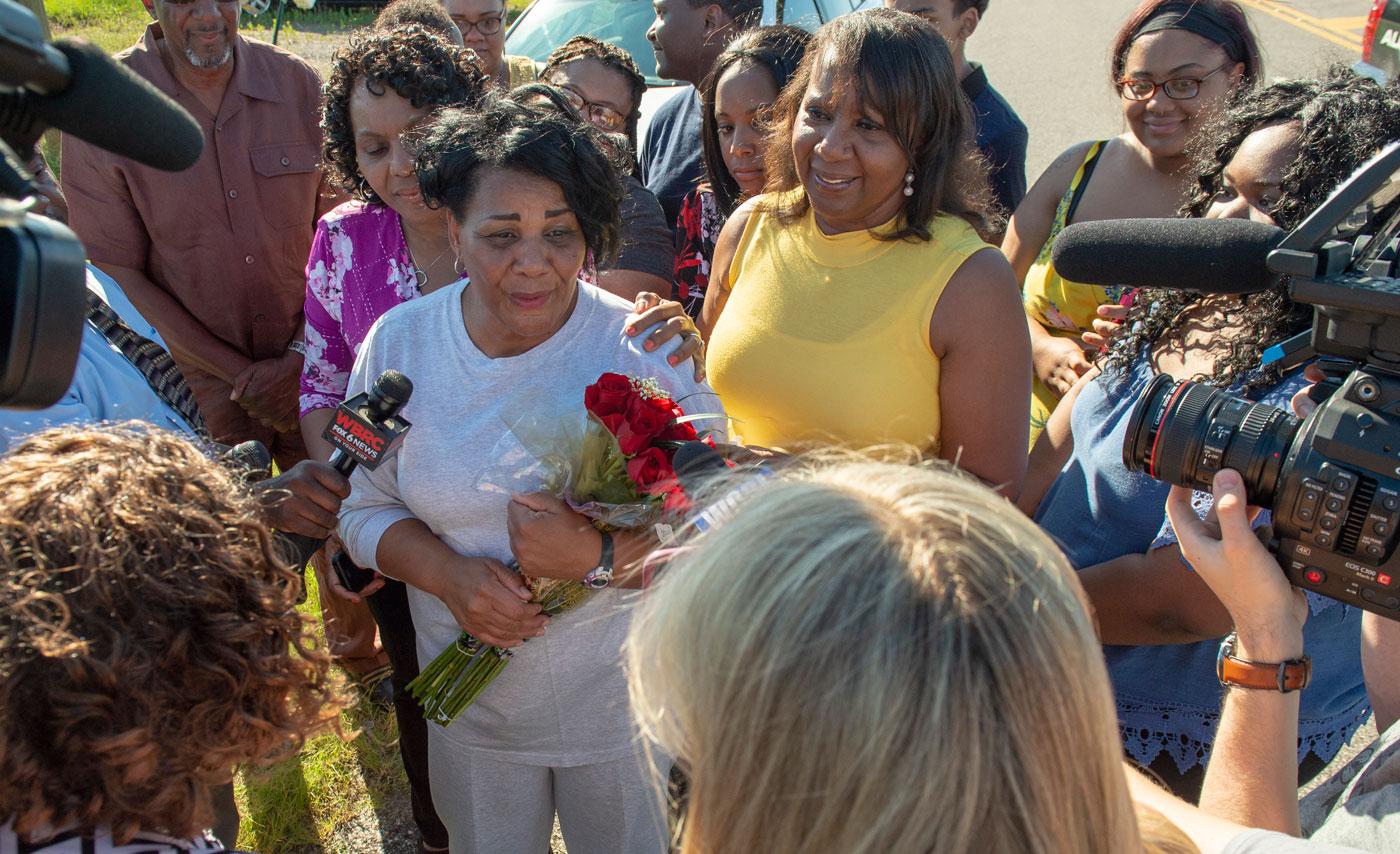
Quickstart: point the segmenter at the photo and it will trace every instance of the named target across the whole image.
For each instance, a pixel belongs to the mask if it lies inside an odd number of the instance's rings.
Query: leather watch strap
[[[1307,686],[1310,680],[1312,667],[1310,657],[1305,655],[1298,659],[1274,663],[1257,662],[1239,658],[1233,655],[1236,637],[1233,632],[1222,641],[1217,658],[1217,677],[1221,685],[1257,690],[1267,690],[1288,693],[1301,690]]]

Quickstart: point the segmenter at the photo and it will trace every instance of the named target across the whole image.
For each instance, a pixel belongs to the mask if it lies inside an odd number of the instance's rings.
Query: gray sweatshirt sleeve
[[[388,455],[374,472],[360,466],[350,477],[351,493],[340,509],[338,535],[353,560],[361,567],[378,570],[377,547],[383,535],[394,523],[414,517],[399,495],[397,474],[399,454],[397,450]],[[379,372],[375,357],[374,333],[379,328],[377,323],[367,338],[352,372],[346,394],[347,398],[366,391]]]

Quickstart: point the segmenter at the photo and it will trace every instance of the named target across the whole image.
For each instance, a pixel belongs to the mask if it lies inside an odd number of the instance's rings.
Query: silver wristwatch
[[[599,564],[588,572],[582,579],[583,586],[596,590],[605,588],[612,582],[614,574],[614,543],[611,534],[606,531],[601,531],[602,547]]]

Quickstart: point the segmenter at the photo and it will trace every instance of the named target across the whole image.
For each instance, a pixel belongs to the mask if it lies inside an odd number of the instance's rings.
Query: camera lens
[[[1154,378],[1137,404],[1130,419],[1124,447],[1124,464],[1131,470],[1141,471],[1156,479],[1197,489],[1210,490],[1215,472],[1227,467],[1241,473],[1251,505],[1271,506],[1284,459],[1301,421],[1276,407],[1247,401],[1210,386],[1160,375]]]

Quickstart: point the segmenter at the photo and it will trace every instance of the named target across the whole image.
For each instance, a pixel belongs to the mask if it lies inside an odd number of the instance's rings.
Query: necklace
[[[407,241],[405,241],[405,246],[408,252],[413,273],[415,277],[416,285],[420,292],[421,292],[428,282],[429,277],[427,271],[430,270],[446,255],[450,248],[443,250],[430,264],[425,267],[420,267],[417,263],[412,251],[407,245]]]

